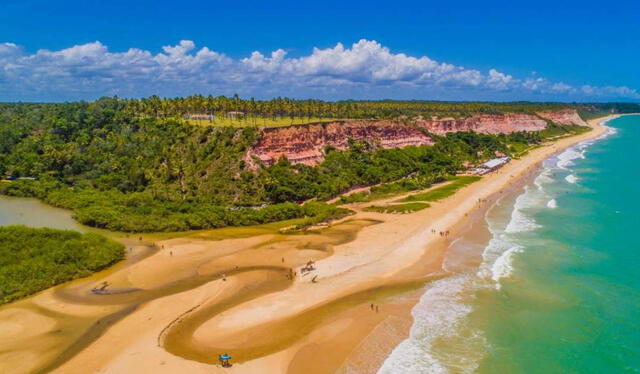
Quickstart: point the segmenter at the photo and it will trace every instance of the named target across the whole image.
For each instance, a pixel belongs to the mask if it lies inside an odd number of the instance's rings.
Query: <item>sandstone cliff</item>
[[[552,121],[560,125],[574,125],[587,126],[587,123],[580,117],[575,109],[564,109],[566,110],[549,111],[536,113],[541,117]]]
[[[476,115],[469,117],[456,119],[452,118],[434,119],[419,119],[415,121],[417,125],[435,134],[442,135],[451,132],[472,131],[480,133],[490,134],[509,133],[521,131],[539,131],[544,129],[547,125],[546,121],[537,116],[528,114],[511,113],[509,114],[492,115],[488,114]]]
[[[433,139],[414,127],[396,121],[368,120],[359,120],[357,121],[344,121],[275,128],[263,128],[258,142],[249,150],[244,160],[254,167],[252,156],[256,156],[266,165],[271,165],[282,157],[286,157],[293,164],[301,163],[313,166],[319,164],[324,158],[325,149],[329,146],[339,149],[347,149],[349,140],[366,141],[376,146],[384,148],[393,148],[414,145],[430,145],[434,143]]]
[[[509,133],[521,131],[541,131],[547,126],[547,119],[562,125],[586,125],[574,109],[542,112],[535,115],[531,114],[513,113],[496,115],[488,114],[480,114],[465,118],[416,119],[414,125],[388,120],[362,120],[340,121],[274,128],[263,128],[258,141],[247,153],[244,158],[251,168],[257,167],[253,157],[258,158],[264,165],[270,165],[285,156],[292,164],[303,164],[314,166],[322,162],[326,147],[330,146],[339,149],[347,149],[349,140],[366,141],[376,146],[387,148],[403,147],[411,145],[432,145],[435,141],[420,128],[437,135],[441,135],[451,132],[472,131],[489,134]]]

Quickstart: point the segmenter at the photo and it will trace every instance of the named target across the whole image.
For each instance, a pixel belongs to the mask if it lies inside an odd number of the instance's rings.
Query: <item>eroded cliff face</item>
[[[562,110],[542,112],[536,113],[541,117],[552,121],[560,125],[574,125],[587,126],[587,123],[578,115],[577,110],[573,109],[565,109],[567,110]]]
[[[323,161],[325,149],[329,146],[339,149],[347,149],[349,140],[366,141],[375,146],[386,148],[404,147],[411,145],[433,145],[434,141],[423,129],[434,134],[441,135],[451,132],[474,131],[480,133],[492,134],[509,133],[521,131],[540,131],[547,127],[546,119],[562,125],[586,125],[574,109],[543,112],[536,115],[515,113],[496,115],[476,115],[466,118],[416,119],[414,124],[388,120],[363,120],[341,121],[275,128],[262,128],[260,138],[243,158],[253,170],[257,167],[254,157],[258,158],[264,165],[271,165],[282,157],[286,157],[293,164],[317,165]]]
[[[348,140],[366,141],[375,146],[386,148],[394,148],[412,145],[432,145],[434,142],[432,138],[412,126],[394,121],[362,121],[344,121],[293,126],[278,128],[264,128],[258,141],[249,151],[245,157],[250,166],[255,167],[254,156],[261,160],[265,165],[271,165],[282,157],[286,157],[293,164],[303,163],[307,165],[314,166],[322,162],[325,150],[328,146],[343,150],[348,148]]]
[[[476,115],[469,117],[456,119],[452,118],[434,119],[419,119],[415,121],[417,125],[435,134],[442,135],[451,132],[473,131],[479,133],[492,134],[509,133],[521,131],[539,131],[544,129],[547,125],[546,121],[534,115],[513,113],[512,114],[494,115]]]

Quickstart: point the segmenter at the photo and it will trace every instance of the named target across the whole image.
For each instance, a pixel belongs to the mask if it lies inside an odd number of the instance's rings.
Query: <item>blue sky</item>
[[[2,0],[0,4],[0,100],[50,101],[88,99],[115,94],[128,97],[147,96],[155,93],[165,96],[196,94],[238,94],[260,98],[283,96],[335,99],[383,98],[461,100],[487,100],[640,101],[640,73],[640,1],[597,2],[593,1],[374,1],[261,2],[257,1],[133,1],[111,0],[58,1]]]

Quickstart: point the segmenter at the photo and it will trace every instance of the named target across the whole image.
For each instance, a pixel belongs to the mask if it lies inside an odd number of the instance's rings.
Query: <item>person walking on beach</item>
[[[374,305],[372,302],[370,305],[371,310],[373,311],[374,309]]]

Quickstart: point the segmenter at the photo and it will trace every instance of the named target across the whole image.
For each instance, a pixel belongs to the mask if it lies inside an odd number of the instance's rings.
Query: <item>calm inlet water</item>
[[[611,131],[603,138],[578,145],[545,162],[540,174],[518,196],[505,196],[488,211],[486,218],[492,240],[481,247],[482,260],[480,265],[429,285],[413,313],[415,321],[409,338],[399,345],[385,362],[379,373],[581,373],[640,373],[640,178],[637,174],[640,168],[640,116],[629,116],[610,121]]]
[[[71,218],[71,212],[63,209],[59,209],[45,204],[35,199],[19,198],[0,196],[0,226],[15,225],[24,225],[32,227],[46,227],[81,231],[85,231],[85,228]]]

